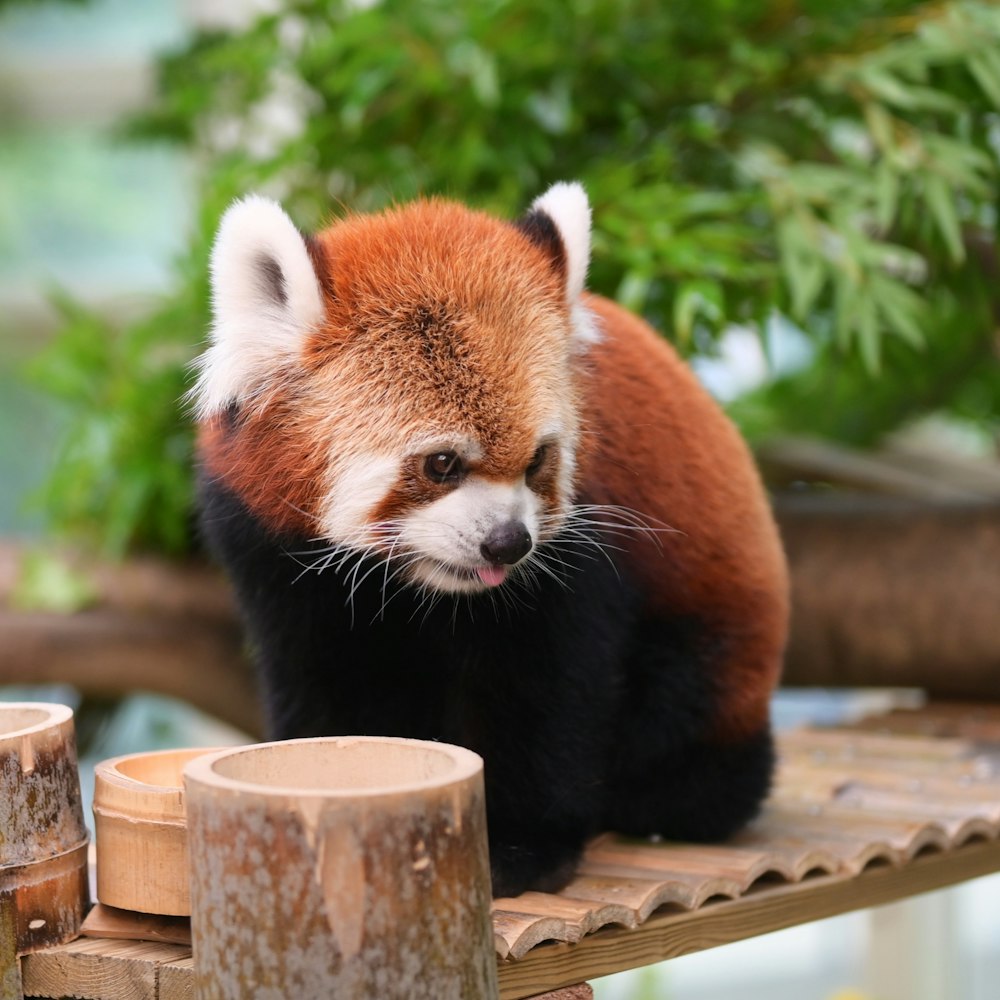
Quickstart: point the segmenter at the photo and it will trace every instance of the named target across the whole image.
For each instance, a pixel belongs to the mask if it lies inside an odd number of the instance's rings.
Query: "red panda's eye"
[[[464,471],[460,457],[454,451],[444,451],[427,456],[424,465],[424,471],[426,476],[435,483],[442,484],[456,482],[461,476]]]
[[[538,447],[526,469],[526,475],[530,477],[538,472],[542,465],[543,465],[548,454],[549,447],[546,443]]]

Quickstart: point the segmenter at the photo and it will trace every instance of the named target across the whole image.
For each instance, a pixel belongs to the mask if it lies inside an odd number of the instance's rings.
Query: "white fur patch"
[[[368,536],[371,512],[387,495],[398,479],[400,471],[400,462],[395,458],[384,455],[370,454],[352,457],[349,464],[335,475],[335,482],[323,505],[320,518],[323,534],[332,541],[354,544],[364,544],[381,540]]]
[[[539,501],[524,482],[507,485],[490,482],[471,475],[463,484],[440,499],[414,512],[406,519],[401,537],[405,550],[426,556],[428,560],[468,570],[485,564],[479,547],[495,527],[508,521],[519,520],[526,526],[534,544],[539,540]],[[476,581],[462,587],[448,573],[434,570],[433,563],[422,571],[427,582],[442,589],[482,589]],[[421,563],[414,563],[414,571],[421,571]]]
[[[574,346],[584,352],[588,347],[601,341],[603,336],[599,317],[580,300],[571,307],[571,321],[573,328]]]
[[[277,202],[252,194],[232,205],[222,218],[211,256],[213,322],[210,346],[196,363],[200,374],[192,393],[199,417],[206,417],[235,401],[242,401],[264,392],[280,370],[297,359],[308,332],[323,321],[324,311],[320,287],[302,236]]]
[[[581,303],[580,296],[584,288],[590,259],[591,237],[591,211],[585,190],[580,183],[557,182],[532,203],[532,210],[541,210],[553,221],[561,237],[566,255],[567,274],[566,285],[567,300],[570,305],[574,347],[582,351],[602,339],[595,315]]]
[[[590,254],[591,212],[588,199],[583,187],[577,182],[559,182],[553,185],[532,203],[532,210],[541,210],[553,221],[562,239],[567,259],[566,295],[571,305],[575,303],[584,289]]]

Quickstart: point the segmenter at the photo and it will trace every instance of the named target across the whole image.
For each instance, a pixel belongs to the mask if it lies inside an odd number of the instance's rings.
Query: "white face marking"
[[[483,556],[481,546],[494,530],[515,521],[523,525],[531,538],[532,550],[557,531],[561,510],[549,511],[523,478],[501,484],[471,473],[459,485],[432,502],[409,511],[393,522],[376,522],[373,512],[399,482],[403,468],[417,456],[453,451],[459,454],[464,464],[474,464],[484,454],[479,443],[464,435],[431,434],[409,440],[401,457],[371,451],[333,455],[329,475],[330,489],[320,510],[320,527],[325,538],[361,551],[371,548],[376,555],[405,563],[405,576],[411,580],[447,592],[478,592],[502,581],[488,581],[490,572],[503,574],[509,567],[498,568]],[[574,459],[572,446],[565,442],[563,420],[552,415],[540,430],[538,440],[559,451],[559,496],[567,496],[572,482]]]
[[[353,543],[375,541],[374,537],[368,538],[372,509],[384,499],[398,479],[401,465],[399,460],[391,456],[363,453],[352,457],[343,470],[334,476],[334,484],[323,505],[320,521],[323,532],[331,541]]]
[[[487,565],[479,547],[494,528],[512,521],[524,523],[534,545],[538,542],[540,505],[538,499],[523,480],[510,484],[497,484],[471,474],[461,485],[440,499],[406,517],[401,534],[401,544],[406,551],[423,555],[424,559],[415,560],[411,566],[411,574],[436,589],[455,591],[477,591],[487,586],[475,575],[475,569]]]

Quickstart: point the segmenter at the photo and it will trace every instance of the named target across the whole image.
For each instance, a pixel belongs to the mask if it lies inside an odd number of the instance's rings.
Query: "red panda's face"
[[[439,591],[474,591],[497,585],[527,565],[561,526],[571,505],[579,418],[575,369],[591,329],[577,300],[586,264],[579,259],[590,226],[585,198],[579,188],[562,184],[545,196],[520,228],[445,202],[423,202],[378,216],[347,219],[305,243],[278,207],[259,199],[238,203],[223,222],[213,259],[216,322],[213,346],[204,354],[196,393],[202,414],[202,460],[275,529],[308,534],[338,547],[387,559],[387,571]]]

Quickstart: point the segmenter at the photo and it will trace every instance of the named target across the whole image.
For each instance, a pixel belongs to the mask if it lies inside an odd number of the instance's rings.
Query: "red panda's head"
[[[502,582],[513,566],[530,563],[534,549],[558,532],[571,502],[579,428],[577,364],[596,329],[580,299],[589,257],[590,210],[580,185],[558,184],[537,200],[524,218],[514,225],[445,201],[423,201],[376,215],[349,217],[311,238],[303,237],[276,203],[254,196],[234,204],[222,220],[212,256],[213,330],[193,394],[201,422],[200,449],[206,470],[238,493],[275,532],[295,532],[396,562],[411,581],[445,591],[477,591]]]

